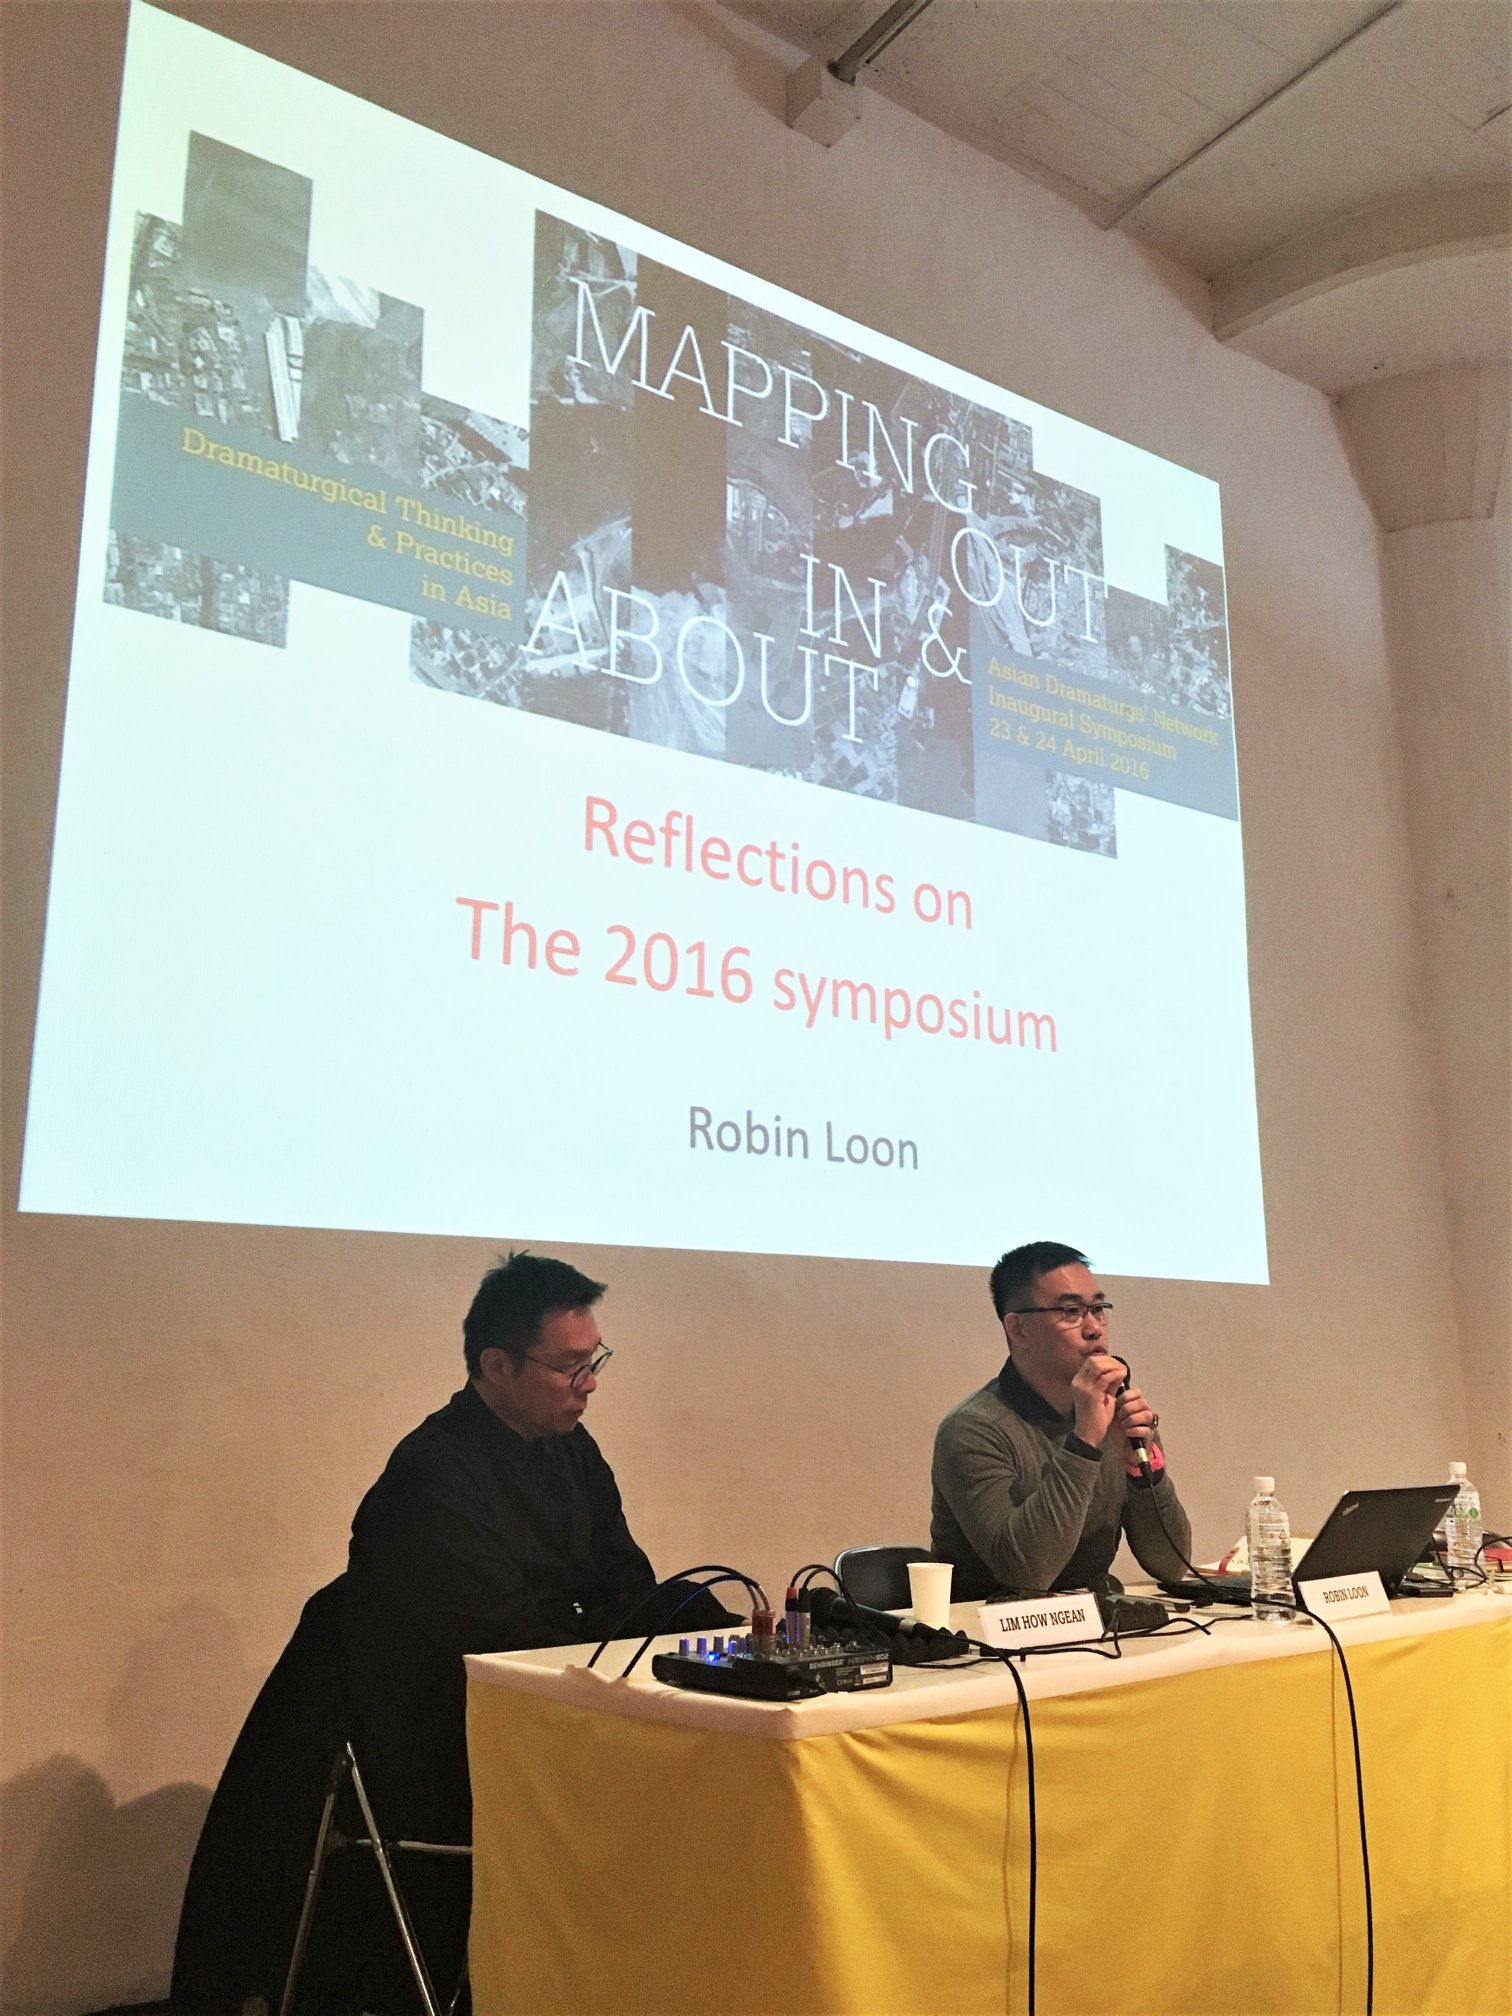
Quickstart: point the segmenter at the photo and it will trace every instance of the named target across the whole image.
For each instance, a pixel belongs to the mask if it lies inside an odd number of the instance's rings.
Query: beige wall
[[[1470,1414],[1465,1456],[1490,1511],[1512,1503],[1512,1015],[1512,948],[1507,927],[1512,910],[1512,568],[1509,564],[1512,484],[1503,483],[1500,517],[1411,526],[1389,533],[1386,543],[1390,611],[1408,784],[1423,989],[1432,1033],[1433,1081],[1442,1142],[1451,1261]]]
[[[1390,645],[1405,777],[1421,995],[1440,1139],[1451,1271],[1443,1291],[1455,1308],[1462,1344],[1468,1419],[1464,1456],[1490,1510],[1512,1500],[1512,900],[1512,370],[1505,361],[1413,371],[1355,387],[1338,402],[1340,425],[1381,527]],[[1511,267],[1503,275],[1512,316]]]
[[[201,9],[211,24],[1214,478],[1223,485],[1246,845],[1258,1083],[1273,1281],[1269,1288],[1115,1282],[1126,1348],[1158,1404],[1203,1551],[1233,1537],[1255,1468],[1274,1469],[1298,1528],[1310,1529],[1342,1487],[1437,1475],[1466,1445],[1465,1389],[1449,1301],[1444,1190],[1417,991],[1402,772],[1385,650],[1380,544],[1324,399],[1213,342],[1198,291],[1144,251],[877,98],[844,144],[828,155],[781,123],[781,66],[766,46],[691,6],[335,4]],[[6,1872],[0,1915],[9,2007],[62,2012],[160,1987],[192,1832],[233,1732],[309,1589],[340,1566],[351,1507],[397,1436],[456,1383],[458,1319],[490,1249],[476,1242],[32,1218],[13,1213],[56,772],[121,21],[114,6],[7,4],[5,282],[5,1721],[0,1793]],[[965,1271],[595,1249],[573,1255],[613,1283],[604,1322],[619,1355],[593,1410],[640,1534],[660,1566],[721,1554],[772,1578],[849,1540],[923,1533],[933,1420],[997,1362],[982,1280]],[[1097,1144],[1039,1141],[1006,1153],[1091,1155]],[[1004,1224],[1005,1242],[1077,1228]]]

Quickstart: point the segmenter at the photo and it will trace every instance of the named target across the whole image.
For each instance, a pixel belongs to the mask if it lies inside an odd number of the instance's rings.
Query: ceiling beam
[[[926,10],[933,4],[933,0],[891,0],[874,21],[828,64],[829,71],[843,83],[852,84],[863,67],[873,61]]]
[[[1237,272],[1218,277],[1212,284],[1213,334],[1225,343],[1320,295],[1397,268],[1512,246],[1512,188],[1496,184],[1396,197],[1315,228]]]
[[[1151,197],[1169,185],[1304,81],[1315,74],[1405,5],[1407,0],[1384,0],[1369,17],[1339,41],[1231,122],[1219,132],[1129,198],[1104,221],[1104,228],[1109,229],[1121,223]]]

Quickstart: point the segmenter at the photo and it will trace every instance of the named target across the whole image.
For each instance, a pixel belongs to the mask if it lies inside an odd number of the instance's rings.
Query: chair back
[[[929,1560],[932,1554],[927,1546],[905,1545],[878,1545],[847,1549],[839,1554],[835,1563],[835,1572],[842,1587],[853,1601],[878,1609],[902,1609],[908,1607],[911,1600],[907,1565],[913,1561]]]

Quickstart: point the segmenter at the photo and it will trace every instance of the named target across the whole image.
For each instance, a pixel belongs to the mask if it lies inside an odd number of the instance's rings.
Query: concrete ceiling
[[[1066,196],[1103,227],[1124,229],[1208,283],[1219,339],[1333,394],[1408,371],[1506,360],[1512,337],[1512,0],[933,0],[860,72],[862,89],[874,89]],[[886,0],[726,0],[731,9],[791,42],[796,54],[832,59],[886,11]]]

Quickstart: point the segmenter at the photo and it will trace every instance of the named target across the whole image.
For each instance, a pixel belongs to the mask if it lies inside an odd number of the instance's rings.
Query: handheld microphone
[[[1142,1471],[1148,1476],[1151,1471],[1151,1457],[1148,1445],[1142,1438],[1131,1437],[1127,1438],[1134,1456]],[[1117,1390],[1117,1395],[1122,1396],[1128,1389],[1131,1382],[1131,1369],[1127,1361],[1118,1353],[1109,1354],[1125,1367],[1125,1375]]]
[[[911,1617],[904,1617],[854,1601],[839,1590],[816,1587],[809,1590],[812,1622],[817,1626],[845,1628],[856,1623],[889,1637],[917,1638],[922,1644],[958,1636],[923,1624]]]

